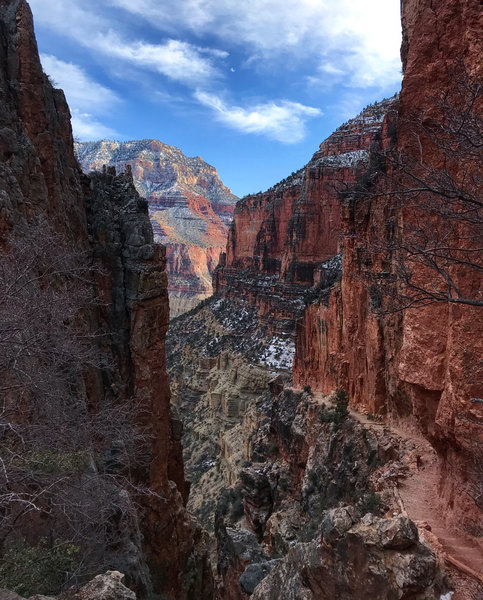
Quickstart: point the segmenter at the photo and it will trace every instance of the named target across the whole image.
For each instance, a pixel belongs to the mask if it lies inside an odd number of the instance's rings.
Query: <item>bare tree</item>
[[[384,240],[379,234],[362,238],[353,233],[363,261],[367,266],[360,277],[368,286],[374,309],[381,312],[391,312],[438,302],[475,306],[483,306],[482,274],[483,268],[483,207],[481,166],[483,125],[481,84],[462,71],[453,77],[454,87],[429,102],[427,111],[407,116],[398,129],[404,128],[410,150],[401,151],[393,148],[374,159],[372,167],[373,177],[369,174],[352,193],[352,202],[374,198],[384,206],[386,235]],[[386,176],[380,177],[381,164]]]
[[[149,420],[140,415],[141,408],[130,399],[104,396],[89,407],[84,383],[87,372],[111,368],[99,350],[99,333],[91,330],[89,317],[94,306],[92,273],[88,254],[74,248],[45,222],[40,222],[13,232],[6,248],[0,252],[0,545],[4,554],[21,533],[28,532],[31,544],[45,537],[51,549],[63,544],[79,549],[79,559],[69,581],[108,565],[128,522],[132,531],[137,498],[152,491],[134,482],[131,472],[146,457],[138,456],[138,448],[145,448],[150,439],[149,431],[138,424]]]

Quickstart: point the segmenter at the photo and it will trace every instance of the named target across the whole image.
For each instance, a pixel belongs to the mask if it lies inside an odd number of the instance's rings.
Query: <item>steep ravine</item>
[[[476,32],[478,2],[402,2],[404,80],[400,97],[369,108],[326,140],[306,167],[266,192],[242,199],[237,205],[224,256],[214,275],[215,298],[176,323],[175,337],[186,336],[180,346],[168,340],[168,363],[179,356],[174,397],[187,411],[187,449],[203,435],[191,415],[199,413],[201,423],[210,423],[209,461],[187,459],[189,478],[196,469],[191,502],[202,501],[212,481],[226,489],[213,515],[202,514],[204,520],[216,524],[219,598],[313,598],[397,598],[436,597],[454,588],[453,599],[473,599],[482,596],[481,507],[482,390],[480,325],[481,265],[442,254],[459,295],[474,299],[465,304],[450,294],[447,302],[437,279],[441,272],[429,261],[417,263],[408,281],[401,260],[405,247],[413,251],[424,235],[439,245],[439,234],[453,240],[466,257],[477,250],[477,238],[481,233],[481,213],[468,220],[453,199],[458,192],[465,203],[482,197],[477,160],[471,145],[481,127],[481,93],[475,83],[481,73],[481,39]],[[418,521],[418,537],[431,547],[452,577],[444,582],[435,563],[429,569],[426,554],[397,558],[427,577],[417,581],[397,579],[393,589],[391,572],[382,574],[386,587],[374,581],[359,589],[361,573],[382,573],[381,564],[390,565],[378,532],[387,528],[402,536],[414,527],[405,520],[408,515]],[[259,332],[296,342],[293,372],[281,373],[255,394],[237,376],[259,363],[265,348],[257,346]],[[226,346],[222,315],[215,314],[222,302],[227,315],[246,315],[230,332],[234,342]],[[420,308],[409,293],[419,286],[431,299]],[[333,394],[345,390],[353,422]],[[225,418],[232,390],[241,409]],[[416,551],[407,539],[398,550]],[[220,386],[220,369],[229,373]],[[334,535],[333,522],[342,523]],[[321,513],[311,527],[311,516]],[[212,501],[203,510],[214,510]]]
[[[41,397],[31,386],[18,395],[4,384],[23,382],[18,360],[0,364],[6,434],[0,437],[15,483],[0,473],[1,499],[14,497],[13,505],[2,506],[0,576],[27,597],[39,591],[54,595],[69,583],[83,583],[99,571],[112,571],[61,597],[74,599],[261,600],[480,600],[483,591],[478,549],[481,541],[480,464],[481,436],[480,307],[443,302],[409,310],[385,310],[388,300],[367,282],[391,281],[398,275],[395,244],[408,241],[418,222],[413,211],[393,201],[407,180],[395,157],[405,159],[404,167],[422,161],[431,174],[441,174],[441,148],[423,134],[414,147],[414,114],[423,114],[425,131],[434,132],[443,116],[432,102],[436,93],[451,92],[462,63],[469,82],[481,73],[481,40],[476,29],[479,5],[475,0],[402,0],[404,81],[400,97],[372,105],[325,140],[306,167],[264,193],[242,199],[236,207],[225,253],[213,276],[214,296],[170,322],[165,249],[154,241],[147,200],[137,193],[129,164],[120,175],[113,166],[90,176],[82,174],[74,156],[69,110],[62,92],[53,88],[40,67],[29,6],[24,0],[0,0],[0,252],[7,267],[17,245],[44,226],[54,242],[59,234],[80,260],[86,301],[74,319],[93,343],[95,359],[72,368],[57,399],[76,401],[58,414],[47,384]],[[20,587],[17,573],[32,573],[42,560],[24,561],[47,548],[58,558],[57,548],[65,548],[55,586],[45,590],[45,576],[37,577],[38,589]],[[75,501],[68,504],[45,488],[35,510],[24,512],[18,492],[56,477],[77,484],[60,490]],[[43,333],[42,285],[23,307],[40,318],[18,319],[27,332]],[[464,182],[476,163],[447,158],[443,163],[452,182]],[[463,292],[478,293],[479,279],[470,277],[467,266],[452,265],[450,273]],[[29,433],[48,423],[48,437],[19,452]],[[70,287],[55,271],[53,291],[60,294]],[[48,330],[44,351],[50,360],[57,341]],[[86,524],[97,537],[66,537]],[[460,227],[468,252],[474,251],[467,222]],[[44,256],[30,269],[38,275],[44,266]],[[70,517],[73,504],[90,509]],[[429,222],[435,230],[441,213],[432,213]],[[178,194],[170,208],[187,207]],[[19,600],[14,593],[0,591],[0,598]],[[85,446],[70,445],[80,432]],[[110,426],[122,424],[109,438]]]

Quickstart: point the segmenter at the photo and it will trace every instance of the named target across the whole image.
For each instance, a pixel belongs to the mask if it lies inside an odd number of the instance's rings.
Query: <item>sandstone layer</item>
[[[168,283],[171,316],[175,317],[192,308],[201,300],[212,294],[212,275],[220,254],[225,248],[227,233],[237,199],[221,181],[215,168],[205,162],[199,157],[187,157],[179,149],[156,140],[121,142],[104,140],[97,142],[75,143],[75,152],[85,173],[102,169],[103,165],[112,166],[123,171],[127,164],[131,166],[136,189],[148,201],[150,216],[156,240],[166,246]]]
[[[84,517],[94,527],[103,514],[112,510],[112,517],[102,525],[109,533],[102,558],[126,573],[128,583],[144,598],[155,592],[179,599],[191,593],[209,594],[209,580],[203,580],[202,560],[194,546],[195,530],[183,506],[187,496],[177,423],[170,418],[170,395],[164,360],[164,342],[169,319],[165,249],[154,243],[147,203],[135,190],[130,169],[119,175],[112,168],[88,177],[83,175],[75,159],[69,110],[62,91],[53,89],[40,65],[30,9],[24,0],[1,0],[0,5],[0,186],[0,247],[7,265],[10,241],[44,223],[46,234],[53,230],[81,260],[77,272],[83,274],[82,290],[86,290],[86,305],[76,319],[83,322],[85,336],[94,341],[93,360],[67,375],[69,392],[76,401],[74,410],[88,416],[76,426],[92,448],[105,431],[82,429],[86,422],[92,425],[109,405],[119,407],[112,415],[132,415],[135,420],[125,426],[144,433],[131,472],[123,478],[124,488],[115,475],[127,467],[115,442],[99,456],[92,452],[84,472],[64,475],[71,478],[96,483],[92,489],[103,489],[113,502],[96,506],[96,515]],[[42,539],[62,537],[69,522],[53,503],[49,512],[34,519],[20,510],[16,519],[15,536],[27,536],[29,545],[43,544]],[[23,427],[36,398],[32,391],[12,414],[12,424]],[[18,406],[20,399],[7,390],[7,407]],[[95,544],[84,556],[98,557]],[[4,515],[16,514],[16,504],[11,504]],[[37,298],[31,298],[33,323]],[[2,544],[9,539],[3,530]],[[78,522],[77,529],[82,529],[86,523]],[[38,426],[37,415],[30,415]],[[2,478],[2,486],[11,484]]]
[[[323,143],[306,166],[265,192],[242,199],[236,206],[234,218],[228,236],[226,253],[214,275],[214,290],[226,297],[243,297],[252,305],[257,307],[261,323],[279,331],[293,331],[295,319],[302,313],[304,292],[324,275],[320,270],[320,265],[338,253],[342,224],[340,204],[340,195],[368,169],[371,149],[380,139],[385,115],[395,113],[395,98],[367,107],[360,115],[344,124]]]

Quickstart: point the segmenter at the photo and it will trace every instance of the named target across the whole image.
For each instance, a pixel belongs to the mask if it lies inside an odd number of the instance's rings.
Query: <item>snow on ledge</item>
[[[369,158],[369,151],[362,149],[340,154],[324,156],[316,160],[313,166],[331,167],[335,168],[342,167],[354,167],[364,162],[368,162]]]

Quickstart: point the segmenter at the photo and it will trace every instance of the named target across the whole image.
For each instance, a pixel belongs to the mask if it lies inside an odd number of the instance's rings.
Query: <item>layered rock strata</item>
[[[371,148],[380,141],[384,118],[395,111],[395,98],[367,107],[359,116],[343,125],[323,143],[306,166],[265,192],[242,199],[236,206],[234,219],[229,232],[226,251],[214,276],[214,290],[225,297],[242,297],[253,306],[257,306],[260,322],[274,330],[293,332],[295,320],[302,314],[304,291],[317,281],[320,265],[338,253],[342,222],[339,196],[368,169]]]
[[[481,305],[481,257],[477,257],[481,235],[481,178],[478,174],[481,130],[481,37],[477,33],[479,4],[472,0],[460,2],[402,2],[404,78],[400,100],[373,120],[379,123],[372,138],[359,130],[354,137],[335,136],[335,147],[330,138],[322,145],[319,171],[317,154],[309,165],[268,192],[244,199],[237,206],[225,254],[214,277],[215,290],[225,298],[244,298],[249,306],[257,306],[261,323],[289,333],[297,319],[294,385],[299,389],[308,386],[326,394],[341,386],[347,390],[351,405],[409,427],[432,442],[440,460],[440,476],[431,496],[435,500],[427,518],[437,514],[440,523],[466,530],[476,548],[481,537],[481,460],[482,436]],[[412,275],[412,288],[426,293],[424,306],[402,306],[397,300],[408,299],[403,277],[408,277],[400,257],[407,250],[410,257],[423,256]],[[338,164],[338,154],[357,163]],[[340,261],[340,271],[335,263],[331,276],[330,260]],[[247,517],[255,531],[260,522]],[[444,244],[444,239],[458,243],[454,248]],[[434,252],[435,261],[427,260],[428,253]],[[396,296],[383,296],[389,288]],[[449,285],[438,282],[441,275]],[[397,282],[391,289],[387,282]]]
[[[166,246],[168,283],[171,316],[174,317],[190,309],[212,293],[212,274],[225,247],[228,229],[237,199],[221,181],[215,168],[205,162],[199,157],[187,157],[179,149],[156,140],[121,142],[104,140],[97,142],[75,143],[75,152],[85,173],[102,169],[103,165],[114,166],[120,171],[130,164],[136,189],[148,201],[150,216],[156,240]]]
[[[154,243],[147,204],[135,190],[130,169],[118,176],[113,168],[87,178],[80,170],[74,152],[69,110],[62,91],[53,89],[40,64],[29,6],[24,0],[1,0],[0,5],[0,160],[0,246],[8,253],[9,233],[43,222],[64,238],[83,260],[82,274],[91,269],[91,276],[85,276],[89,298],[82,316],[88,337],[95,341],[97,358],[86,367],[82,375],[72,374],[70,389],[78,400],[79,412],[90,411],[94,417],[110,404],[135,407],[136,421],[128,425],[148,432],[139,449],[139,460],[129,476],[129,486],[117,488],[114,483],[107,488],[114,501],[125,508],[109,525],[112,539],[118,539],[116,548],[106,548],[112,565],[125,571],[129,582],[144,597],[155,591],[177,599],[199,590],[199,597],[209,597],[209,582],[198,568],[202,561],[194,545],[195,532],[184,508],[187,492],[183,471],[177,423],[170,418],[170,396],[164,360],[164,340],[169,318],[164,248]],[[16,535],[28,535],[32,544],[43,534],[62,536],[62,518],[55,525],[56,534],[48,530],[50,519],[35,521],[18,518]],[[88,468],[89,478],[99,474],[99,488],[108,467],[94,454]],[[17,401],[10,393],[9,401]],[[33,314],[36,299],[32,298]]]
[[[289,371],[293,358],[294,346],[288,339],[270,335],[258,326],[256,310],[244,304],[213,297],[192,311],[172,321],[167,338],[167,360],[174,403],[184,426],[183,446],[186,471],[191,487],[188,506],[207,530],[213,531],[217,503],[229,487],[237,481],[246,459],[246,449],[258,417],[253,412],[253,404],[265,402],[270,382],[278,373],[282,381],[289,381]],[[250,422],[249,414],[254,414],[255,423]]]

